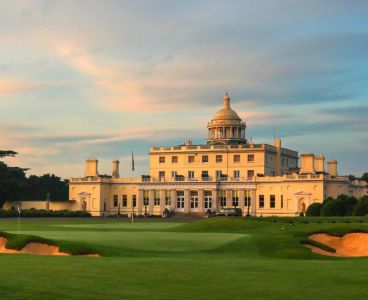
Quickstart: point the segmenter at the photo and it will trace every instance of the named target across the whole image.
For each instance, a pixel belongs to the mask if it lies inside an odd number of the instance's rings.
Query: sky
[[[190,139],[197,144],[205,143],[207,133],[206,124],[222,106],[225,92],[230,94],[232,107],[247,124],[247,136],[255,143],[273,143],[274,135],[282,137],[284,147],[303,153],[323,154],[328,159],[338,159],[339,173],[360,175],[368,169],[367,157],[368,139],[368,1],[301,1],[200,1],[127,1],[59,0],[43,1],[0,0],[0,149],[18,151],[18,157],[4,160],[10,165],[30,168],[27,174],[53,173],[64,178],[84,176],[84,159],[96,156],[99,160],[99,174],[111,174],[113,159],[121,160],[120,174],[124,177],[131,177],[131,152],[134,151],[136,175],[149,174],[149,146],[164,146],[180,144]]]

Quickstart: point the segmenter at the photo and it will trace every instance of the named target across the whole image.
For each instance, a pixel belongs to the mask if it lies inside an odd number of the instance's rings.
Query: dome
[[[227,93],[226,94],[224,97],[224,107],[216,113],[215,118],[214,116],[213,120],[236,120],[241,121],[240,117],[238,115],[235,111],[231,109],[230,104],[230,98]]]

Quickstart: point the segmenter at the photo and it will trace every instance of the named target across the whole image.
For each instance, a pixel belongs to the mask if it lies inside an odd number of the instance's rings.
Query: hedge
[[[91,213],[84,211],[80,211],[58,210],[54,210],[56,211],[51,210],[39,209],[41,210],[33,209],[23,209],[25,210],[21,210],[21,217],[34,217],[36,218],[41,217],[39,218],[46,217],[91,217]],[[8,210],[0,209],[0,218],[18,217],[19,216],[18,211],[17,211],[13,209]]]

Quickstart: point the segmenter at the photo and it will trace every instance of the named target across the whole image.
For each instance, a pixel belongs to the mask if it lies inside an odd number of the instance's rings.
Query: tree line
[[[61,178],[52,174],[45,174],[41,176],[33,175],[27,177],[26,172],[28,169],[17,167],[11,167],[0,160],[0,209],[6,201],[40,200],[43,200],[49,198],[50,200],[67,201],[68,199],[68,185],[69,181]],[[0,150],[0,158],[7,157],[14,157],[17,153],[8,149],[7,151]]]
[[[348,196],[343,194],[338,196],[336,198],[328,197],[321,203],[313,203],[308,207],[306,212],[306,216],[363,216],[368,215],[368,194],[358,199],[352,196]]]

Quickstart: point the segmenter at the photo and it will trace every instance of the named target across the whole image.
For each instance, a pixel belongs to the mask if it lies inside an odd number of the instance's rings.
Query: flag
[[[133,150],[132,152],[132,171],[136,170],[135,169],[134,158]]]

